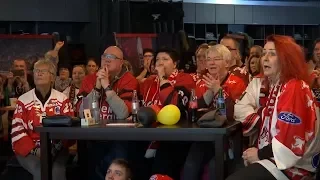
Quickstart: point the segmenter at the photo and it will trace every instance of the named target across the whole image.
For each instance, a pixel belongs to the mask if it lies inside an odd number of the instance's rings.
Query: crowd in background
[[[217,95],[221,90],[226,104],[226,115],[218,114],[228,119],[240,121],[243,125],[243,135],[251,140],[244,143],[243,161],[244,165],[229,176],[227,180],[240,179],[298,179],[314,177],[318,162],[314,163],[314,159],[320,152],[318,128],[319,127],[318,90],[320,86],[319,76],[320,48],[320,40],[315,40],[313,53],[306,53],[291,37],[274,35],[267,37],[265,47],[254,46],[247,34],[228,34],[219,41],[199,45],[194,55],[196,62],[187,62],[184,68],[178,68],[180,56],[173,48],[145,49],[143,53],[143,67],[135,74],[129,62],[125,60],[122,50],[115,46],[108,47],[101,56],[100,66],[95,59],[89,58],[86,65],[75,65],[70,72],[69,67],[56,68],[59,61],[57,53],[64,43],[59,41],[54,49],[45,54],[44,58],[39,60],[28,68],[28,63],[22,59],[14,60],[10,73],[6,76],[0,75],[0,95],[2,106],[10,105],[10,98],[18,98],[15,112],[9,115],[9,120],[12,121],[11,132],[13,149],[20,164],[33,175],[34,179],[40,179],[40,147],[39,134],[33,131],[33,127],[41,124],[41,117],[60,114],[75,116],[81,116],[81,96],[85,96],[92,100],[89,104],[98,103],[102,119],[126,119],[132,115],[132,92],[138,91],[142,106],[156,105],[162,107],[169,104],[175,104],[182,113],[182,121],[188,117],[183,114],[188,111],[191,91],[195,90],[197,98],[198,108],[217,109]],[[206,167],[210,169],[209,174],[214,174],[214,164],[209,163],[214,157],[214,144],[198,142],[127,142],[90,142],[89,176],[93,179],[114,179],[118,180],[141,179],[179,179],[192,180],[201,179]],[[63,141],[53,142],[53,152],[54,158],[53,175],[54,179],[65,179],[65,166],[61,161],[65,160],[63,150],[65,145]],[[232,159],[232,146],[224,147],[227,159]]]

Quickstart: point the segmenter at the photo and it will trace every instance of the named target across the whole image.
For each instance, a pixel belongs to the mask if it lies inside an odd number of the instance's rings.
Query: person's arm
[[[135,78],[139,81],[140,81],[144,79],[148,72],[148,70],[144,68],[142,72]]]
[[[239,99],[239,101],[235,104],[234,109],[234,116],[235,120],[239,121],[242,123],[243,127],[243,134],[245,135],[249,133],[253,128],[257,126],[260,119],[260,114],[259,112],[263,109],[258,109],[259,105],[257,104],[259,97],[257,91],[259,91],[260,86],[257,85],[261,83],[258,78],[254,78],[249,84],[247,88]]]
[[[106,99],[105,99],[108,103],[110,107],[118,119],[123,119],[127,118],[132,111],[132,95],[134,90],[138,90],[138,81],[132,76],[128,74],[123,77],[124,78],[129,78],[124,80],[123,80],[120,85],[118,94],[116,94],[116,92],[112,90],[106,92]]]
[[[23,103],[19,100],[18,100],[15,112],[14,113],[12,123],[12,132],[11,130],[12,143],[13,151],[17,154],[22,156],[26,156],[31,153],[36,153],[38,147],[37,147],[32,139],[28,134],[28,132],[26,128],[28,123],[27,114],[25,114],[29,111],[25,108]]]
[[[54,49],[49,51],[45,54],[45,58],[50,60],[50,61],[54,62],[55,65],[57,65],[59,61],[59,57],[58,55],[59,51],[64,44],[64,41],[60,41],[58,42],[57,42]]]

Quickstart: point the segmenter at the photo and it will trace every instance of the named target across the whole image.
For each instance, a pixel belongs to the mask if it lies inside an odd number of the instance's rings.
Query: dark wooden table
[[[234,153],[236,161],[240,159],[242,154],[242,134],[241,123],[235,122],[228,124],[221,128],[199,128],[196,124],[182,121],[173,126],[161,126],[157,128],[146,128],[124,127],[106,127],[106,124],[102,125],[86,127],[37,127],[36,131],[40,133],[41,143],[41,180],[52,180],[52,167],[51,144],[51,139],[89,140],[115,140],[138,141],[185,141],[208,142],[214,142],[215,148],[216,177],[210,177],[210,179],[223,180],[225,171],[224,160],[224,147],[228,142],[227,137],[232,137],[234,141]]]

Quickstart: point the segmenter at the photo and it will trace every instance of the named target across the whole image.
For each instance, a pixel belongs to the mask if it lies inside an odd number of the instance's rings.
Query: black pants
[[[229,176],[226,180],[238,180],[242,179],[253,180],[276,180],[276,178],[266,169],[260,164],[258,163],[254,163],[244,168],[237,171],[233,174]]]
[[[160,142],[160,146],[157,150],[152,169],[152,174],[160,174],[167,175],[171,177],[176,180],[180,180],[180,173],[186,158],[191,143],[187,142]]]
[[[191,146],[187,157],[184,165],[183,178],[185,180],[190,180],[201,179],[201,175],[203,171],[203,167],[213,158],[214,158],[215,149],[214,148],[214,143],[210,142],[194,142]],[[215,164],[213,160],[209,165],[210,171],[210,177],[215,174],[214,169],[215,171]]]

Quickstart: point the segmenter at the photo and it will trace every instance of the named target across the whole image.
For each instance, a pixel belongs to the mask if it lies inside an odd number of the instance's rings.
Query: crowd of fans
[[[126,119],[131,122],[133,90],[139,91],[141,106],[157,105],[161,107],[174,103],[182,112],[188,112],[190,92],[195,89],[199,108],[216,109],[218,92],[222,91],[226,103],[227,119],[231,121],[240,121],[243,126],[243,135],[249,139],[244,144],[242,167],[235,170],[227,179],[293,179],[314,178],[319,161],[320,146],[319,141],[319,82],[320,41],[315,40],[313,52],[307,54],[291,37],[276,35],[269,36],[263,48],[248,42],[248,37],[244,34],[227,34],[219,43],[201,44],[195,52],[196,62],[194,72],[189,68],[179,69],[178,65],[181,60],[178,53],[171,48],[145,49],[143,53],[144,63],[138,73],[134,74],[130,63],[124,60],[124,53],[119,47],[113,46],[107,47],[101,56],[101,64],[91,57],[85,65],[76,65],[69,71],[68,67],[56,68],[59,61],[57,54],[64,42],[58,42],[54,50],[50,51],[41,59],[34,63],[32,70],[28,72],[27,63],[24,59],[16,59],[13,63],[11,72],[6,76],[0,76],[0,99],[2,106],[10,105],[9,98],[18,98],[15,112],[9,114],[12,146],[17,159],[23,168],[32,174],[35,180],[40,180],[40,136],[33,128],[40,125],[43,117],[62,114],[72,116],[82,116],[80,99],[85,96],[92,100],[97,97],[102,119]],[[176,179],[197,180],[203,177],[204,169],[209,165],[209,174],[214,175],[214,169],[210,164],[214,158],[214,144],[201,142],[142,142],[110,141],[91,141],[88,146],[89,157],[88,174],[91,179],[113,179],[118,180],[141,179],[161,179],[165,180]],[[53,142],[53,179],[59,180],[66,179],[65,164],[70,143],[62,140],[57,140]],[[224,148],[227,159],[233,159],[232,154],[233,150],[231,146]],[[181,121],[187,120],[186,113],[182,113]]]

